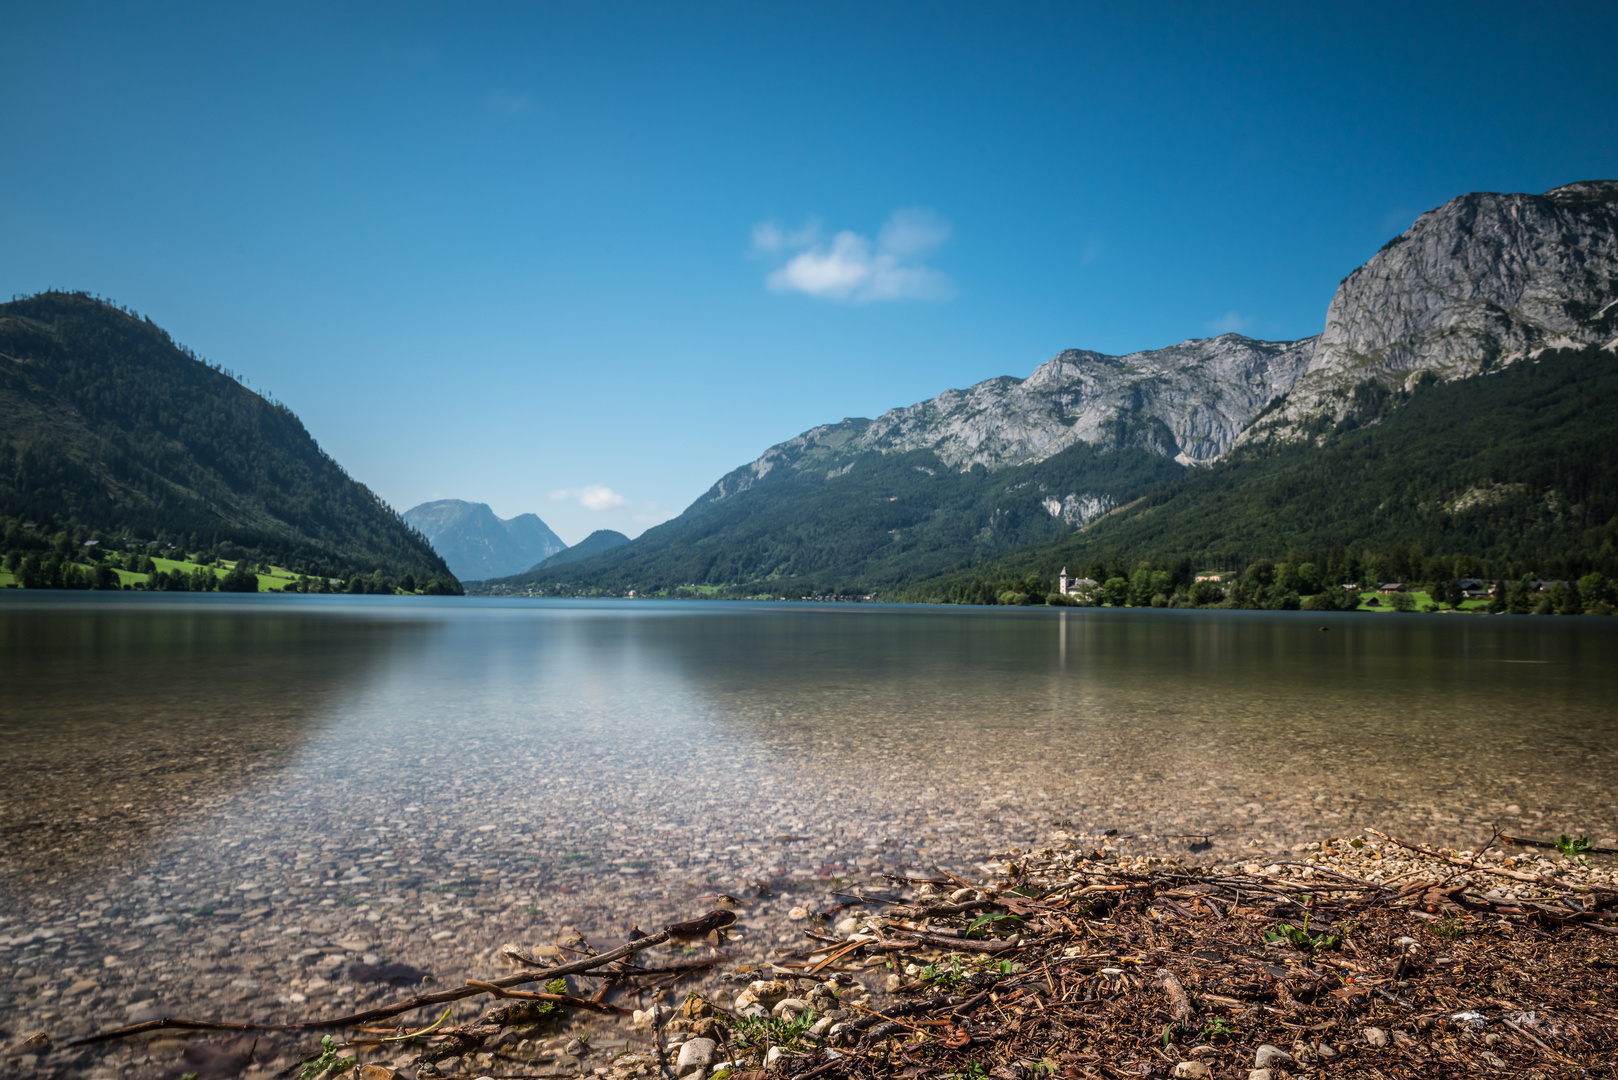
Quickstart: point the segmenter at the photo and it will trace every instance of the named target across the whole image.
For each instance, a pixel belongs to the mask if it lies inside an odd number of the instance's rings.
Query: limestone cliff
[[[811,429],[725,477],[707,494],[708,501],[734,496],[781,469],[848,470],[859,453],[932,450],[945,467],[964,471],[978,464],[991,471],[1043,461],[1078,443],[1141,446],[1186,465],[1213,461],[1238,444],[1316,436],[1344,417],[1367,381],[1389,391],[1410,386],[1425,373],[1439,380],[1468,377],[1503,367],[1547,347],[1618,342],[1618,181],[1567,184],[1544,195],[1473,193],[1428,212],[1340,283],[1321,335],[1292,342],[1259,341],[1232,334],[1121,356],[1065,350],[1023,379],[1000,377],[885,413],[874,420],[854,419]]]
[[[1283,404],[1241,436],[1244,443],[1273,438],[1290,439],[1320,432],[1349,412],[1355,388],[1369,381],[1386,389],[1409,388],[1425,374],[1442,381],[1473,376],[1511,364],[1545,348],[1618,343],[1618,181],[1572,183],[1541,195],[1478,193],[1461,196],[1424,215],[1340,283],[1308,367]]]

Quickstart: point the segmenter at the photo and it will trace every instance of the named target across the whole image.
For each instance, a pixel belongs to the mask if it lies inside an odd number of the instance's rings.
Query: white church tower
[[[1069,580],[1067,568],[1064,566],[1059,575],[1059,585],[1058,592],[1064,596],[1068,595],[1068,584]]]

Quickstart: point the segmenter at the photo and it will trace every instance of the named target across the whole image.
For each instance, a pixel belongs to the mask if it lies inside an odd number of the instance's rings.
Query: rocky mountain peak
[[[1342,281],[1332,301],[1312,361],[1283,406],[1243,436],[1243,442],[1274,438],[1294,438],[1346,414],[1354,387],[1369,381],[1388,389],[1411,385],[1425,372],[1443,380],[1470,377],[1514,362],[1546,347],[1605,344],[1618,334],[1618,181],[1585,181],[1556,188],[1544,195],[1477,193],[1460,196],[1425,214]]]
[[[1457,379],[1497,369],[1549,347],[1618,343],[1618,181],[1579,181],[1540,195],[1481,192],[1460,196],[1425,214],[1342,281],[1328,307],[1323,334],[1293,342],[1259,341],[1232,333],[1119,356],[1070,348],[1040,365],[1025,379],[1001,376],[880,415],[815,428],[776,446],[718,482],[706,501],[728,498],[783,470],[823,470],[828,479],[847,473],[861,454],[931,450],[945,468],[998,470],[1044,461],[1081,442],[1105,450],[1126,445],[1143,447],[1187,465],[1211,462],[1239,444],[1305,438],[1342,420],[1367,382],[1387,391],[1412,386],[1421,378]]]

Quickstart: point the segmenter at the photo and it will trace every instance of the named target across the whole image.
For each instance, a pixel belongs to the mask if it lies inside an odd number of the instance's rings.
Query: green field
[[[206,567],[199,563],[186,559],[160,558],[153,556],[152,561],[158,571],[165,573],[180,572],[189,576],[200,569],[208,569],[217,578],[223,578],[237,565],[234,561],[222,560]],[[299,577],[287,568],[271,564],[271,573],[255,572],[259,592],[285,591],[287,586],[297,581]],[[149,574],[114,568],[123,587],[143,588],[149,580]],[[0,588],[17,588],[17,575],[0,570]],[[88,574],[92,574],[98,569],[95,563],[85,561],[72,564]]]

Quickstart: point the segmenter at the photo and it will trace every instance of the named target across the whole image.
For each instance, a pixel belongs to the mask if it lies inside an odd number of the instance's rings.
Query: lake
[[[1618,619],[662,602],[5,593],[0,599],[0,742],[7,778],[0,801],[0,991],[12,1008],[11,1030],[85,1031],[151,1015],[284,1019],[398,991],[344,981],[350,963],[410,962],[444,980],[489,974],[502,941],[540,947],[579,934],[597,944],[707,910],[712,892],[744,897],[745,953],[802,939],[785,908],[843,882],[941,870],[976,875],[992,852],[1112,829],[1137,850],[1230,862],[1373,826],[1406,838],[1463,847],[1489,839],[1492,824],[1521,836],[1618,835],[1618,714],[1613,705]]]

